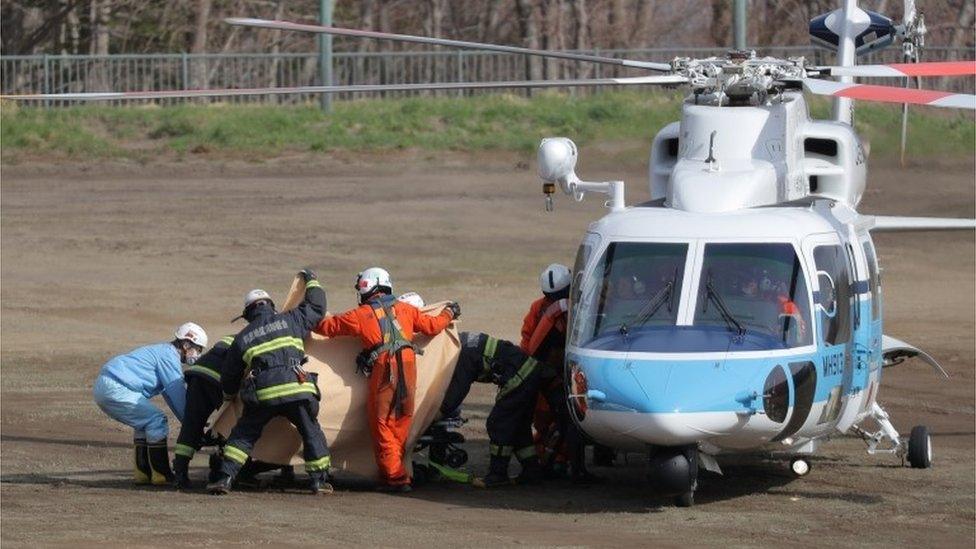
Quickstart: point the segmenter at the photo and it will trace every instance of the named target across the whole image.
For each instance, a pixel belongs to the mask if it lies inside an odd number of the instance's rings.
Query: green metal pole
[[[733,24],[734,30],[734,48],[737,50],[746,50],[746,31],[747,25],[746,12],[746,0],[734,0]]]
[[[332,44],[332,36],[327,34],[319,34],[319,69],[320,81],[322,85],[331,85],[333,73]],[[333,0],[320,0],[319,24],[325,26],[332,26],[333,12]],[[321,107],[324,113],[331,113],[332,96],[328,93],[321,93]]]

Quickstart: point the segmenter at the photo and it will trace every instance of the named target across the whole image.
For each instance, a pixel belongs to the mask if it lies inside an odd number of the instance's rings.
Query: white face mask
[[[195,364],[198,359],[201,355],[201,350],[192,347],[184,351],[184,361],[187,365],[191,365]]]

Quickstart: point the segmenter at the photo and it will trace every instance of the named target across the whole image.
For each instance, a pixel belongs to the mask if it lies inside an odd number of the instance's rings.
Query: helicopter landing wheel
[[[696,446],[684,446],[682,447],[659,447],[653,450],[650,456],[648,476],[652,487],[662,495],[672,497],[675,505],[681,507],[690,507],[694,505],[694,493],[697,487],[698,471],[698,450]]]
[[[908,443],[908,461],[911,467],[923,469],[931,467],[932,453],[932,446],[931,437],[928,428],[922,425],[918,425],[912,428]]]
[[[689,491],[678,495],[674,497],[674,504],[678,507],[692,507],[694,504],[694,491]]]
[[[802,477],[807,475],[810,471],[811,467],[810,463],[807,459],[798,457],[793,459],[790,464],[790,468],[792,473],[797,477]]]

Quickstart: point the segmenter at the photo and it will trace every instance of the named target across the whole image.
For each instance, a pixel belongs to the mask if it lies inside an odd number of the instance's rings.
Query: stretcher
[[[330,446],[333,472],[342,477],[376,480],[378,475],[366,413],[367,379],[356,372],[356,355],[362,350],[358,339],[349,337],[329,339],[313,334],[304,342],[308,360],[305,369],[318,374],[318,383],[321,394],[319,420]],[[434,422],[461,350],[455,322],[443,332],[433,337],[418,335],[413,342],[417,348],[417,381],[414,418],[404,458],[404,466],[412,472],[413,451]],[[272,464],[300,466],[303,462],[301,454],[301,439],[296,429],[284,418],[276,418],[266,426],[251,455],[252,459]],[[236,399],[215,412],[211,422],[213,431],[226,439],[243,410],[240,400]],[[281,309],[290,310],[300,302],[304,294],[304,283],[297,276]],[[423,312],[436,315],[447,303],[443,302],[426,306]],[[432,441],[436,452],[441,440],[438,434],[419,447],[429,449]]]

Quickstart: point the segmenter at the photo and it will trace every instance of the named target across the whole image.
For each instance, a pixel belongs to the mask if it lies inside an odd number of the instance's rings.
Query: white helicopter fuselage
[[[829,201],[816,201],[805,207],[769,207],[721,213],[696,213],[649,205],[612,213],[591,226],[578,253],[567,352],[567,367],[573,413],[582,429],[595,440],[612,447],[641,451],[649,446],[696,445],[707,454],[768,449],[806,453],[814,451],[820,439],[845,430],[871,412],[882,368],[880,287],[873,246],[866,225],[858,226],[854,210]],[[709,294],[709,285],[743,329],[742,334],[718,312],[720,305]],[[653,308],[670,281],[674,292],[648,317],[649,307]]]
[[[765,448],[812,453],[820,439],[845,431],[871,413],[882,369],[881,295],[875,251],[868,231],[873,220],[854,211],[866,185],[865,153],[856,134],[848,124],[810,120],[802,93],[789,92],[759,107],[698,105],[694,96],[684,102],[682,119],[663,128],[653,142],[649,174],[652,201],[635,207],[619,208],[591,225],[577,256],[566,356],[572,406],[580,427],[595,440],[614,447],[638,450],[652,446],[696,446],[709,454]]]

